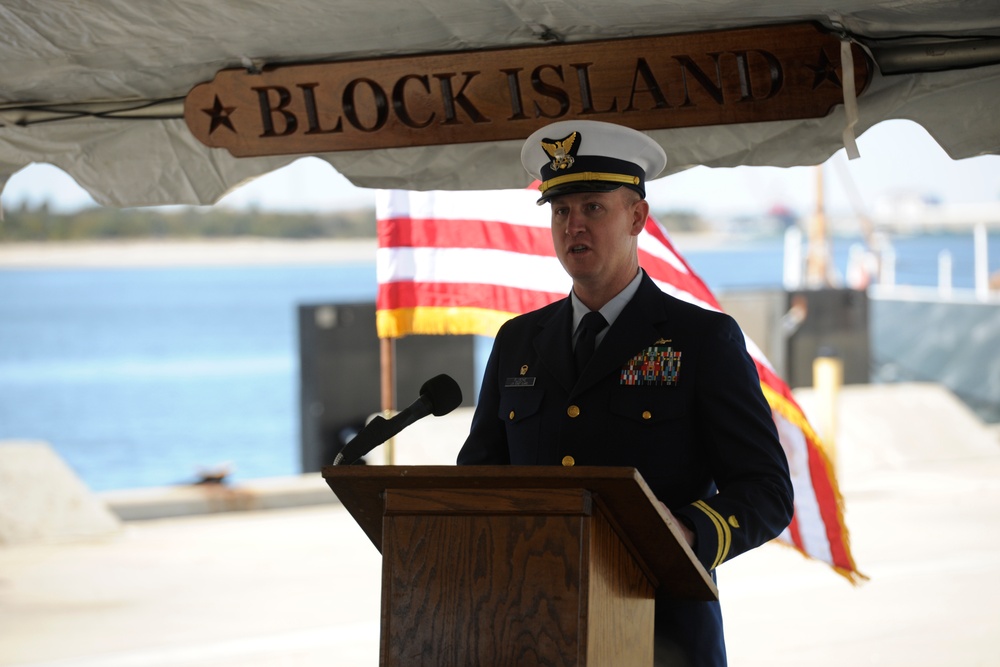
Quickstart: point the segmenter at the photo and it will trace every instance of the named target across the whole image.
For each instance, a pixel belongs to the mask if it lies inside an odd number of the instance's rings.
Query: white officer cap
[[[645,181],[656,177],[666,167],[667,157],[662,147],[642,132],[612,123],[582,120],[557,121],[532,133],[522,147],[521,156],[522,165],[534,177],[542,181],[538,189],[542,195],[537,203],[541,204],[556,196],[576,192],[600,192],[611,191],[623,186],[629,187],[645,198]]]

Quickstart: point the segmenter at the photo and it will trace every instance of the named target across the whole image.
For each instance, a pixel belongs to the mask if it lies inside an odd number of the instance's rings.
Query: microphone
[[[430,379],[421,386],[419,398],[409,406],[388,420],[379,415],[373,418],[336,456],[333,465],[350,464],[398,433],[411,424],[428,415],[443,416],[458,407],[462,401],[462,393],[457,381],[445,374],[441,374]]]

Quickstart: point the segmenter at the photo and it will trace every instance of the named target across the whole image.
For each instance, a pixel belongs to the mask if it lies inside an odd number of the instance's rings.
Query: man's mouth
[[[571,254],[576,254],[584,252],[590,249],[585,245],[579,244],[571,246],[569,250]]]

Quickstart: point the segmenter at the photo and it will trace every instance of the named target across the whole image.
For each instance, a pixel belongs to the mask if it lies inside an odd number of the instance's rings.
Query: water
[[[232,463],[235,479],[286,475],[298,473],[298,389],[296,304],[320,301],[372,301],[376,295],[373,264],[334,266],[271,266],[202,268],[0,271],[0,439],[47,440],[94,491],[192,482],[201,469]]]
[[[783,241],[772,237],[731,244],[710,251],[686,250],[682,241],[678,243],[678,250],[712,290],[782,287]],[[893,238],[892,244],[896,254],[895,265],[896,284],[929,287],[937,286],[939,253],[946,251],[952,256],[952,286],[957,289],[973,289],[975,284],[974,271],[974,240],[971,234],[927,234]],[[861,238],[839,237],[831,241],[831,251],[835,269],[842,278],[846,273],[851,247],[863,245]],[[1000,233],[993,232],[988,235],[988,254],[991,273],[1000,269]]]
[[[303,302],[373,302],[376,292],[374,264],[341,265],[49,270],[0,270],[0,438],[48,441],[90,487],[96,491],[188,483],[202,470],[231,463],[234,481],[299,473],[298,340],[296,308]],[[704,250],[678,248],[714,291],[782,286],[782,240],[768,238]],[[897,283],[936,285],[938,251],[952,251],[955,288],[972,288],[973,237],[940,235],[897,239]],[[833,248],[836,267],[843,273],[851,240],[836,240]],[[1000,266],[1000,234],[990,235],[991,270]]]

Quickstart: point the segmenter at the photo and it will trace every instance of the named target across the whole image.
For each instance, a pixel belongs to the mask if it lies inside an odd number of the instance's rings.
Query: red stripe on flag
[[[792,544],[796,549],[805,554],[806,552],[799,527],[798,516],[796,512],[793,516],[788,528],[789,537]]]
[[[851,572],[855,570],[854,564],[849,553],[846,532],[843,528],[841,514],[839,493],[831,483],[832,475],[825,457],[817,452],[810,452],[809,467],[813,490],[819,504],[819,508],[830,548],[832,564],[840,570]],[[809,438],[812,448],[817,448],[819,444],[812,442]]]
[[[849,539],[843,516],[840,493],[835,482],[835,478],[829,462],[814,434],[809,427],[801,430],[806,443],[810,485],[816,500],[830,552],[830,564],[839,572],[851,580],[867,578],[858,572],[850,552]],[[761,381],[781,396],[804,425],[809,423],[796,401],[788,385],[768,367],[759,360],[754,359]],[[811,555],[806,550],[799,532],[797,522],[793,520],[792,538],[794,546],[807,555]]]
[[[712,307],[721,310],[720,306],[713,293],[676,249],[666,232],[654,218],[648,216],[644,232],[655,239],[658,243],[669,251],[684,268],[686,272],[679,270],[664,260],[640,248],[640,258],[645,257],[640,263],[654,279],[669,283],[680,289],[688,292],[693,296]],[[659,272],[661,265],[664,271],[661,277]]]
[[[483,308],[511,313],[522,313],[542,307],[567,295],[516,288],[493,284],[467,283],[392,282],[380,284],[378,288],[377,310],[392,310],[401,308],[432,307],[468,307]]]
[[[554,256],[553,246],[550,229],[483,220],[426,219],[401,217],[378,221],[379,247],[414,247],[494,249],[533,255]]]
[[[689,293],[696,298],[711,306],[718,307],[714,295],[697,279],[680,271],[674,266],[659,257],[640,250],[639,256],[641,265],[652,279],[672,285],[676,288]]]

